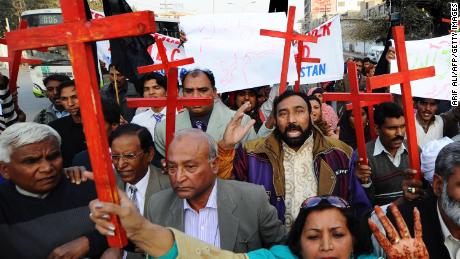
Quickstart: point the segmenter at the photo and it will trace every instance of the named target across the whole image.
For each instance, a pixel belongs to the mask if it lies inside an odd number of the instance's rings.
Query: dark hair
[[[287,90],[284,92],[276,98],[275,99],[273,103],[274,115],[276,118],[277,114],[277,108],[280,102],[289,97],[294,96],[298,96],[302,98],[306,103],[308,110],[309,115],[311,112],[311,107],[308,96],[304,93],[300,92],[295,92],[291,90]]]
[[[102,97],[101,100],[104,119],[107,123],[111,125],[114,124],[119,124],[120,122],[120,116],[121,112],[120,107],[113,99],[109,98]]]
[[[353,129],[349,121],[349,118],[353,115],[353,111],[344,109],[344,111],[339,121],[338,126],[340,126],[339,140],[341,140],[354,149],[357,149],[356,131],[357,130]],[[365,141],[366,143],[371,140],[369,125],[365,125],[364,128],[364,133]],[[367,116],[368,116],[368,108],[366,107],[361,108],[364,110]],[[356,124],[355,127],[356,129]]]
[[[402,108],[397,104],[392,102],[385,102],[375,106],[374,117],[374,121],[376,125],[381,126],[385,123],[385,119],[388,118],[399,118],[404,115]]]
[[[117,127],[111,134],[109,138],[109,145],[111,146],[113,141],[117,138],[122,136],[127,135],[137,136],[139,140],[141,147],[141,148],[144,152],[148,152],[150,149],[154,147],[154,144],[152,136],[148,130],[148,129],[142,126],[135,124],[127,123],[129,124],[124,124]]]
[[[212,71],[211,71],[207,69],[202,69],[196,68],[192,70],[189,70],[182,75],[181,78],[182,86],[187,76],[192,76],[190,77],[194,78],[198,76],[202,73],[205,74],[210,81],[213,88],[214,89],[216,89],[215,84],[215,79],[213,74]]]
[[[415,97],[413,98],[414,102],[418,103],[419,102],[423,102],[427,100],[427,99],[431,99],[434,100],[437,105],[439,105],[440,101],[439,99],[429,98]]]
[[[314,95],[310,95],[309,97],[308,95],[308,100],[310,101],[314,100],[313,101],[319,102],[317,103],[320,104],[321,107],[321,102],[318,97],[317,97]]]
[[[446,182],[449,177],[453,174],[456,167],[460,167],[460,142],[456,141],[445,146],[441,150],[437,156],[435,163],[435,173],[443,177]]]
[[[355,62],[359,61],[357,62],[362,62],[363,64],[363,59],[359,58],[354,58],[353,61]]]
[[[66,81],[70,81],[71,80],[68,76],[61,74],[52,74],[44,78],[43,83],[45,88],[49,81],[57,81],[61,83]]]
[[[73,80],[69,80],[65,81],[61,82],[61,83],[58,88],[58,94],[60,97],[62,89],[73,86],[74,88],[75,86],[75,81]]]
[[[363,63],[367,62],[371,62],[370,58],[369,57],[365,57],[362,61],[363,61]]]
[[[301,258],[301,237],[306,220],[311,213],[315,211],[320,211],[333,208],[339,210],[344,217],[346,218],[347,226],[350,232],[353,237],[355,236],[355,221],[351,209],[341,209],[329,204],[326,200],[322,200],[317,206],[311,208],[305,209],[301,208],[297,217],[290,229],[286,243],[292,253],[300,258]]]
[[[317,93],[322,94],[326,91],[321,87],[315,87],[317,88],[313,90],[311,94],[312,95],[316,94]]]
[[[142,76],[141,80],[142,86],[148,81],[151,80],[156,80],[157,84],[164,88],[166,91],[167,87],[167,80],[166,76],[164,76],[158,73],[152,72],[150,73],[146,73],[146,74]]]
[[[113,68],[118,71],[121,72],[119,68],[120,66],[118,64],[112,63],[109,65],[109,71],[112,67]]]

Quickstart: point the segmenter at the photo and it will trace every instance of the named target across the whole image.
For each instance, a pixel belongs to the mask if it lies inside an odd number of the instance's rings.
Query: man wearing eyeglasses
[[[168,175],[162,174],[161,170],[150,163],[154,156],[153,141],[152,137],[147,128],[134,124],[125,124],[117,127],[112,133],[109,138],[109,143],[111,150],[112,162],[116,170],[118,186],[126,192],[128,196],[136,206],[142,215],[146,215],[147,205],[152,195],[162,190],[170,187]],[[129,252],[127,258],[146,258],[141,251],[136,251],[139,253],[133,253]]]

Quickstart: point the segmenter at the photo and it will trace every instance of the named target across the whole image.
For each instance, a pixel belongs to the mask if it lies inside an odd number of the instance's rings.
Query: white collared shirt
[[[32,193],[23,189],[16,185],[15,186],[17,191],[21,194],[25,196],[41,199],[45,199],[48,195],[49,193],[42,194],[38,194]]]
[[[392,156],[390,152],[387,151],[383,145],[380,140],[380,136],[379,138],[378,136],[375,142],[373,157],[374,156],[380,155],[383,152],[385,152],[390,161],[394,164],[395,167],[399,167],[399,166],[401,162],[401,156],[404,152],[406,149],[406,148],[403,142],[400,147],[397,151],[394,157]]]
[[[442,117],[438,115],[435,115],[433,123],[428,127],[428,132],[425,133],[424,129],[423,128],[419,122],[418,119],[415,119],[416,132],[417,136],[417,141],[419,146],[422,147],[428,143],[433,140],[441,139],[443,136],[444,123]]]
[[[154,115],[162,114],[163,116],[161,120],[164,120],[166,117],[166,108],[165,106],[160,113],[154,113],[152,109],[149,109],[134,116],[131,122],[132,123],[142,126],[147,128],[151,134],[153,139],[154,139],[154,135],[155,127],[157,122],[155,118],[154,119]]]
[[[441,227],[442,232],[444,239],[444,244],[445,246],[449,252],[451,259],[460,258],[460,240],[459,240],[452,236],[452,235],[444,222],[439,209],[439,205],[437,205],[437,211]]]
[[[185,198],[183,202],[184,210],[184,229],[186,234],[202,241],[213,245],[220,248],[220,235],[218,219],[217,202],[217,180],[214,184],[213,189],[208,199],[206,206],[197,212],[190,206]]]
[[[141,214],[144,215],[144,211],[145,197],[148,184],[148,182],[150,175],[150,167],[148,167],[148,170],[144,177],[138,182],[134,185],[137,188],[136,197],[138,203],[139,209]],[[125,189],[126,193],[130,193],[130,189],[128,188],[132,185],[130,183],[126,183]]]

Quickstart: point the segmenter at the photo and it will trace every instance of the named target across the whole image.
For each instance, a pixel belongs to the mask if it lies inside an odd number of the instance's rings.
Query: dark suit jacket
[[[150,164],[150,174],[147,187],[145,196],[144,209],[144,215],[146,215],[149,202],[154,194],[163,190],[170,188],[170,184],[169,177],[162,173],[160,169]],[[128,252],[127,259],[146,259],[145,255],[140,253]],[[120,177],[116,174],[117,185],[120,189],[125,190],[126,184],[121,181]]]
[[[413,237],[414,231],[413,208],[417,207],[420,212],[423,235],[423,240],[429,253],[430,258],[440,258],[446,259],[450,258],[450,254],[444,244],[444,237],[441,228],[437,211],[437,199],[435,196],[422,200],[410,202],[405,202],[398,207]],[[396,225],[394,218],[388,209],[387,215],[394,225],[395,227]]]
[[[221,244],[219,245],[223,249],[243,253],[264,247],[267,248],[273,245],[282,243],[285,239],[286,231],[285,227],[278,218],[276,209],[269,204],[267,195],[263,187],[249,183],[227,180],[217,179],[217,196],[218,218]],[[152,222],[167,227],[175,228],[184,232],[184,210],[183,199],[178,198],[172,189],[167,189],[156,194],[150,199],[147,214],[147,218]]]

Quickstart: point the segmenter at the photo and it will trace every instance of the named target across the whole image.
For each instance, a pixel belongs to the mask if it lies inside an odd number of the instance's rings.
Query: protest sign
[[[209,69],[214,73],[218,92],[226,92],[272,84],[279,83],[283,57],[284,39],[260,36],[260,29],[265,29],[282,31],[286,29],[286,13],[246,14],[234,14],[224,14],[189,16],[181,17],[180,24],[187,36],[186,55],[195,57],[195,66]],[[293,52],[291,51],[287,80],[293,83],[296,79],[296,71]]]
[[[307,35],[317,36],[318,40],[316,44],[304,43],[304,57],[312,57],[320,59],[320,63],[302,63],[300,71],[300,80],[301,84],[308,84],[328,81],[339,80],[343,78],[344,70],[344,66],[342,42],[342,35],[340,21],[340,16],[336,16],[307,33]]]
[[[438,99],[445,100],[450,100],[451,94],[450,82],[451,60],[450,62],[451,52],[451,43],[449,35],[430,39],[413,41],[406,41],[407,57],[408,59],[409,69],[414,69],[431,66],[434,66],[436,74],[434,77],[427,78],[411,82],[412,90],[412,96]],[[391,93],[401,94],[399,85],[393,85],[390,89]],[[395,60],[391,62],[391,73],[397,72],[398,68]]]

